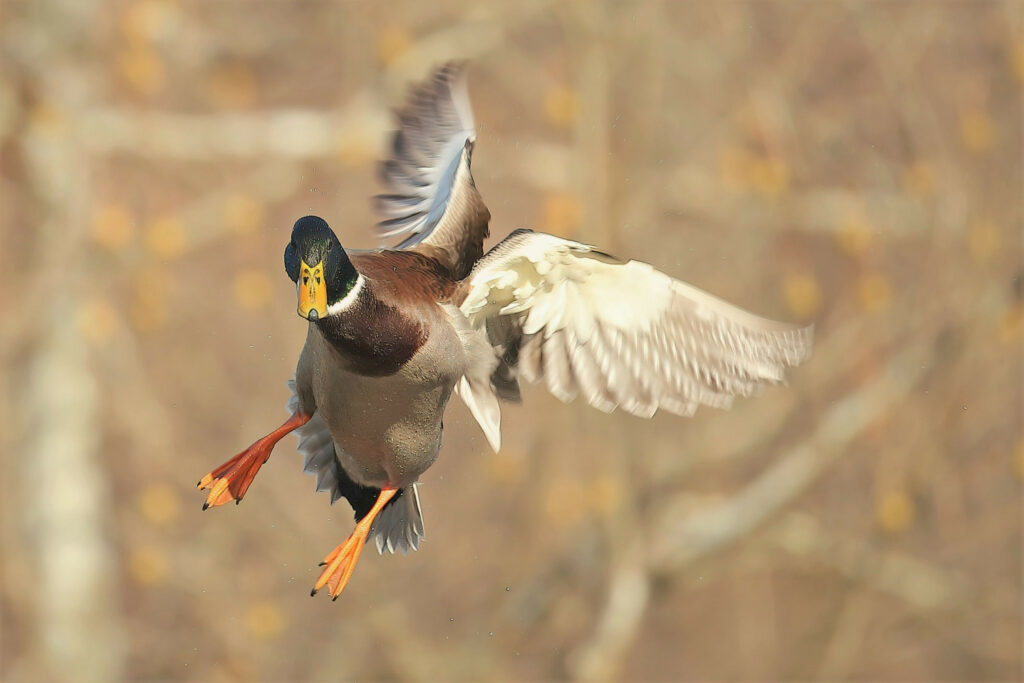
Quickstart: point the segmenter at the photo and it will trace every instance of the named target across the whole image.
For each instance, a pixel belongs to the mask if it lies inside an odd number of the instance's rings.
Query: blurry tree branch
[[[287,158],[319,158],[337,152],[341,130],[358,137],[384,131],[388,120],[386,114],[361,93],[353,97],[345,108],[334,112],[305,109],[278,109],[265,111],[191,114],[162,111],[137,110],[99,106],[82,111],[75,133],[88,151],[98,155],[125,154],[169,160],[202,161],[226,157],[245,158],[273,156]]]
[[[762,524],[803,491],[828,467],[837,460],[856,437],[900,402],[924,375],[931,364],[920,360],[932,356],[933,341],[927,338],[913,341],[900,350],[870,381],[834,403],[816,421],[816,426],[809,436],[737,494],[725,501],[689,516],[680,516],[679,506],[685,503],[685,496],[668,502],[640,538],[634,539],[628,562],[613,570],[608,596],[596,632],[574,652],[575,675],[583,679],[607,679],[613,677],[639,628],[649,596],[646,586],[652,576],[676,574],[700,559],[724,549]]]
[[[715,551],[756,527],[801,492],[844,452],[845,447],[876,420],[881,418],[907,394],[930,367],[930,363],[919,361],[930,356],[933,345],[931,338],[909,344],[891,359],[871,381],[837,401],[817,419],[815,428],[811,435],[726,503],[681,520],[669,503],[653,526],[647,563],[657,572],[674,572]]]
[[[914,609],[925,611],[950,608],[962,604],[967,596],[966,589],[958,579],[926,562],[897,551],[881,551],[862,541],[838,538],[827,532],[816,518],[807,513],[794,511],[788,513],[759,538],[759,544],[781,549],[794,556],[815,561],[831,568],[851,580],[863,583],[899,599]]]

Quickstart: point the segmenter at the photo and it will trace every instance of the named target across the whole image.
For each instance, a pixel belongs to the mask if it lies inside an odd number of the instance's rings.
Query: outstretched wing
[[[390,158],[381,164],[380,171],[388,193],[376,196],[376,207],[383,220],[377,225],[383,238],[404,237],[397,248],[420,250],[442,261],[458,280],[466,276],[483,252],[483,241],[488,235],[489,212],[476,188],[470,171],[471,157],[476,137],[472,111],[467,91],[465,71],[461,64],[450,63],[435,72],[432,77],[412,90],[404,106],[396,111],[399,129],[394,133]]]
[[[474,327],[485,330],[501,361],[493,376],[512,371],[530,381],[543,380],[554,395],[565,402],[578,395],[606,413],[617,407],[648,418],[661,408],[680,415],[691,415],[699,404],[728,408],[734,396],[749,396],[761,383],[782,381],[786,367],[795,366],[810,357],[813,329],[762,319],[638,261],[622,262],[587,245],[521,229],[487,252],[461,286],[459,306]]]

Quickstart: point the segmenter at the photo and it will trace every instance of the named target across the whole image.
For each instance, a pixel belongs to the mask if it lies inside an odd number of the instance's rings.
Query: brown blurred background
[[[5,680],[690,679],[1014,679],[1022,676],[1021,497],[1024,474],[1021,89],[1024,82],[1024,4],[1017,2],[780,3],[302,2],[6,0],[0,7],[0,382],[0,540],[0,678]],[[407,558],[366,554],[340,601],[308,598],[319,560],[352,530],[351,510],[315,494],[290,437],[281,443],[241,505],[201,513],[197,478],[282,422],[289,379],[305,334],[280,256],[292,222],[308,212],[327,217],[348,247],[375,246],[370,197],[393,106],[410,82],[452,57],[468,58],[479,136],[473,172],[491,210],[494,239],[521,225],[583,240],[642,260],[765,316],[817,324],[815,356],[789,382],[722,413],[702,408],[694,418],[607,416],[528,387],[523,406],[505,408],[503,452],[494,455],[466,409],[453,398],[441,460],[423,477],[427,542]]]

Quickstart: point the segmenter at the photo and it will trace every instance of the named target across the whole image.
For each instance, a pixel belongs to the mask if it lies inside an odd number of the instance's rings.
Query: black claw
[[[315,588],[313,588],[310,593],[310,596],[313,597],[316,595],[317,591],[317,589]]]
[[[325,561],[321,561],[323,562],[318,563],[318,567],[322,567],[326,565],[327,564]]]
[[[340,595],[340,594],[336,596],[335,595],[332,599],[332,602],[336,601]]]
[[[197,488],[202,485],[202,480],[199,480],[197,483]]]
[[[208,509],[210,507],[209,502],[205,502],[202,507],[203,512],[204,511]]]
[[[241,502],[241,498],[239,498],[235,500],[236,507]]]

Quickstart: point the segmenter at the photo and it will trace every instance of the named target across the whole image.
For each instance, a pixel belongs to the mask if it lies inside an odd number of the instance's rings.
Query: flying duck
[[[520,402],[520,380],[543,382],[556,397],[567,402],[578,396],[602,411],[622,410],[648,419],[659,409],[690,417],[700,404],[727,409],[735,396],[750,396],[761,384],[783,381],[784,370],[809,358],[813,330],[758,317],[640,262],[619,259],[589,245],[521,228],[484,253],[490,215],[469,171],[476,135],[463,66],[449,63],[413,90],[400,110],[389,157],[379,168],[388,192],[376,198],[381,236],[402,239],[393,250],[346,251],[325,219],[310,215],[296,220],[284,252],[284,268],[296,287],[298,315],[308,321],[307,336],[290,386],[289,417],[281,426],[199,480],[198,489],[209,489],[203,509],[241,500],[277,442],[289,432],[297,433],[306,471],[316,475],[317,490],[349,501],[357,523],[349,538],[326,556],[312,594],[326,586],[335,600],[347,585],[365,543],[372,537],[379,553],[417,549],[424,531],[417,481],[439,456],[444,411],[453,391],[466,403],[495,452],[500,448],[500,401]]]

